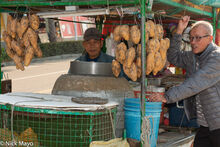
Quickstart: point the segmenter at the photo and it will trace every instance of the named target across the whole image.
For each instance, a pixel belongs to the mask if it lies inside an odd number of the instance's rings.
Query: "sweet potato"
[[[8,56],[9,56],[12,60],[15,53],[13,50],[7,47],[6,48],[6,52]]]
[[[141,44],[138,44],[137,49],[137,56],[140,57],[141,57]]]
[[[124,25],[120,26],[120,36],[126,40],[128,41],[130,39],[129,26],[127,25]]]
[[[163,61],[159,52],[157,52],[156,51],[155,55],[154,59],[155,57],[154,63],[155,61],[155,65],[153,70],[153,74],[156,75],[163,67]]]
[[[120,31],[120,26],[116,26],[113,32],[113,37],[115,41],[120,41],[121,40]]]
[[[121,67],[119,62],[115,60],[113,60],[112,63],[112,71],[115,77],[118,77],[121,71]]]
[[[160,48],[166,48],[167,47],[167,43],[165,39],[161,39],[160,42]]]
[[[155,59],[154,61],[155,56],[154,58],[155,52],[149,52],[147,56],[146,63],[146,75],[149,75],[153,70],[155,66]]]
[[[136,54],[135,49],[132,47],[130,48],[126,51],[126,57],[124,65],[125,63],[127,67],[130,68],[135,58]]]
[[[166,58],[167,49],[166,40],[165,39],[161,39],[160,42],[160,51],[159,49],[161,56],[161,57],[164,61]]]
[[[17,27],[18,25],[17,29],[17,33],[20,39],[22,39],[23,35],[27,29],[29,24],[29,21],[27,17],[25,16],[24,15],[19,23],[18,21]]]
[[[141,69],[141,57],[137,57],[136,61],[137,71],[137,78],[140,78],[141,76],[141,72],[142,74]]]
[[[24,44],[23,39],[19,39],[19,37],[17,35],[15,39],[16,40],[21,48],[25,48]]]
[[[29,46],[26,50],[24,60],[24,65],[27,66],[29,65],[34,55],[34,48],[31,46]]]
[[[37,57],[41,58],[42,56],[42,52],[39,46],[35,49],[34,48],[34,53]]]
[[[13,59],[14,63],[16,64],[16,68],[22,70],[23,71],[24,70],[24,66],[23,66],[21,57],[18,56],[13,50],[6,47],[6,52],[8,56],[12,59]]]
[[[147,44],[147,53],[150,53],[155,52],[156,44],[156,43],[155,39],[150,39],[148,43]]]
[[[38,46],[37,45],[37,38],[38,40],[37,35],[33,29],[29,28],[28,28],[27,32],[28,36],[28,39],[35,50]]]
[[[20,46],[17,41],[13,40],[12,39],[11,45],[12,49],[16,52],[18,56],[21,56],[23,52],[23,50]]]
[[[123,66],[124,73],[133,81],[136,81],[137,79],[137,68],[134,62],[133,62],[130,68],[129,67],[128,68],[126,64],[124,65]]]
[[[159,39],[159,40],[163,38],[163,34],[164,34],[162,25],[158,24],[156,24],[155,27],[155,37],[153,38]]]
[[[125,63],[123,66],[123,70],[125,74],[129,77],[130,77],[130,68],[127,67]]]
[[[137,57],[141,57],[142,52],[141,48],[141,44],[138,44],[136,52],[137,52]],[[147,51],[148,53],[148,44],[146,44],[146,46],[145,51],[146,49],[145,55]]]
[[[139,30],[138,25],[135,25],[131,27],[130,30],[130,37],[131,41],[135,44],[138,44],[140,41],[141,35],[140,28]]]
[[[131,66],[130,71],[129,77],[132,81],[136,81],[137,79],[137,68],[135,63],[133,62]]]
[[[30,15],[29,19],[31,28],[34,30],[37,30],[39,27],[40,22],[38,16],[35,14],[31,14],[33,15]]]
[[[160,35],[160,29],[157,23],[155,26],[155,33],[154,37],[155,39],[159,39]]]
[[[23,43],[26,48],[30,46],[30,44],[29,37],[27,32],[25,32],[22,39],[23,41]]]
[[[0,139],[2,142],[10,142],[14,140],[15,141],[17,141],[19,139],[19,135],[14,131],[13,132],[9,130],[9,129],[5,127],[6,128],[0,128],[0,135],[1,133]],[[13,146],[11,145],[1,145],[5,147],[8,146]],[[13,139],[12,137],[13,134]],[[7,144],[9,143],[5,143]]]
[[[165,38],[164,40],[166,41],[166,48],[167,50],[170,46],[170,42],[169,38]]]
[[[140,78],[142,73],[141,68],[137,67],[137,78]]]
[[[17,26],[17,19],[15,18],[16,19],[12,19],[11,22],[11,37],[14,38],[16,37],[16,33],[17,29],[16,30]]]
[[[124,63],[126,59],[126,51],[122,49],[121,48],[118,52],[118,56],[120,57],[116,58],[121,64],[125,64]]]
[[[21,25],[19,21],[17,21],[16,26],[16,32],[19,38],[20,38],[21,34]],[[16,36],[16,38],[17,38],[17,37]],[[21,36],[21,38],[22,38],[22,37]]]
[[[22,132],[21,131],[20,138],[22,138],[22,141],[25,142],[32,142],[34,146],[34,147],[38,147],[39,146],[38,137],[36,133],[31,129],[33,128],[28,127],[30,128],[28,128]]]
[[[157,39],[155,39],[155,49],[154,49],[157,53],[159,51],[160,47],[160,41]]]
[[[136,62],[137,67],[141,68],[141,57],[137,57]]]
[[[22,63],[21,58],[17,55],[15,54],[12,59],[13,59],[14,63],[16,64],[16,68],[22,70],[23,72],[24,68],[24,67]]]
[[[163,26],[159,24],[160,31],[158,32],[160,32],[159,35],[159,39],[162,39],[164,35],[164,33]]]
[[[149,32],[146,31],[145,34],[145,42],[147,43],[149,40]]]
[[[120,62],[122,64],[124,64],[126,58],[126,54],[127,48],[124,42],[121,42],[121,43],[117,45],[116,52],[116,60]]]
[[[13,19],[13,17],[9,14],[8,13],[7,20],[7,34],[11,36],[11,23]]]
[[[146,33],[147,32],[149,32],[149,37],[154,37],[155,35],[155,25],[153,21],[152,20],[148,20],[145,24]]]
[[[5,42],[8,49],[11,49],[11,38],[7,33],[5,30],[3,33],[3,39]]]

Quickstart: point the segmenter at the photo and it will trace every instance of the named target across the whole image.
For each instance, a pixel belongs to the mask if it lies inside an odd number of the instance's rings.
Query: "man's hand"
[[[154,93],[150,95],[148,99],[150,100],[148,101],[155,102],[162,102],[166,103],[167,101],[164,96],[158,93]]]
[[[187,26],[190,19],[190,16],[185,16],[180,20],[179,21],[177,29],[177,33],[176,31],[177,34],[182,34],[184,30]]]

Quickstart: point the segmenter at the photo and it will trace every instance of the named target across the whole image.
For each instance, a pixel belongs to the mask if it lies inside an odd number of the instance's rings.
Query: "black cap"
[[[102,35],[99,31],[98,29],[94,28],[89,28],[85,31],[84,36],[84,40],[87,41],[91,39],[100,40],[101,40],[102,36]]]

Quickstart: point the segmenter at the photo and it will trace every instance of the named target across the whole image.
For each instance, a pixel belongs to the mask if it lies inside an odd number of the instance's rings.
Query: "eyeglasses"
[[[194,37],[190,36],[189,38],[191,43],[192,41],[193,43],[194,38],[196,42],[198,42],[203,38],[210,36],[211,35],[206,35],[204,36],[196,36]]]

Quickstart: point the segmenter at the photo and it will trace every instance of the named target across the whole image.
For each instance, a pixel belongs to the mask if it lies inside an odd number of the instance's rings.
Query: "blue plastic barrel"
[[[135,139],[140,141],[141,127],[141,110],[140,99],[136,98],[125,98],[124,108],[125,116],[125,121],[126,137],[129,138]],[[150,139],[150,143],[151,147],[156,147],[157,142],[158,132],[160,120],[160,115],[162,106],[162,102],[146,102],[145,105],[145,116],[149,116],[150,120],[150,133],[151,131]]]

